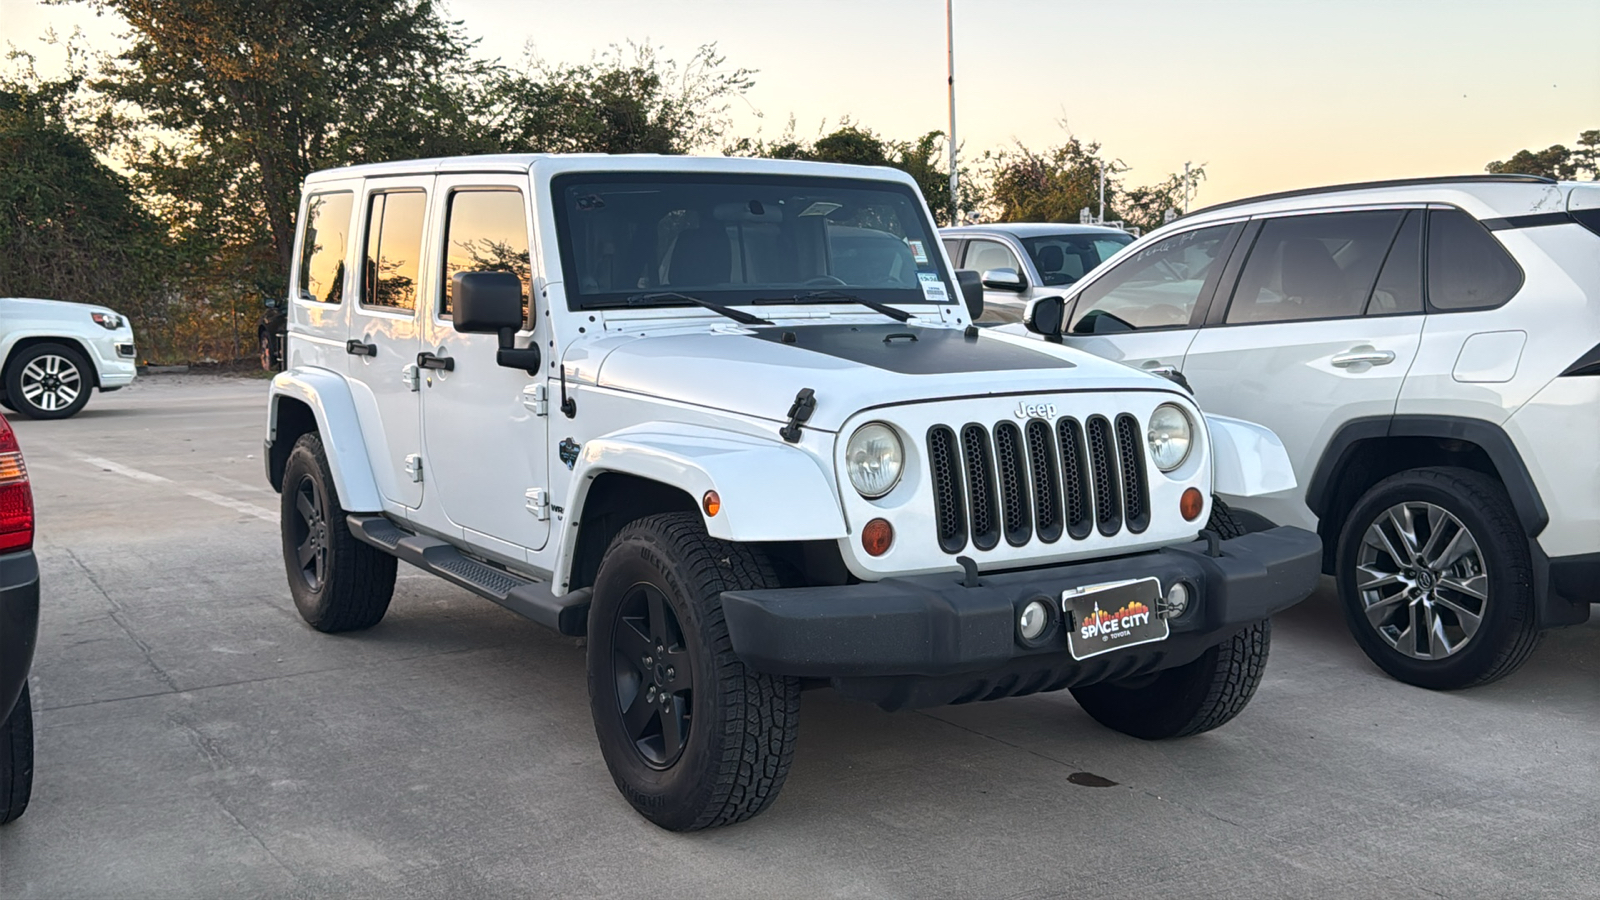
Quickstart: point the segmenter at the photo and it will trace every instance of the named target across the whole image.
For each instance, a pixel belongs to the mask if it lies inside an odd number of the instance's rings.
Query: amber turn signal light
[[[1180,511],[1184,519],[1188,521],[1193,521],[1199,517],[1203,508],[1203,495],[1197,488],[1189,487],[1182,493],[1180,500]]]
[[[709,517],[715,517],[720,510],[721,503],[719,494],[714,490],[707,490],[703,496],[702,500],[702,504],[705,514]]]
[[[874,518],[867,523],[862,532],[862,545],[866,552],[873,557],[881,556],[889,550],[893,540],[893,529],[889,522],[882,518]]]

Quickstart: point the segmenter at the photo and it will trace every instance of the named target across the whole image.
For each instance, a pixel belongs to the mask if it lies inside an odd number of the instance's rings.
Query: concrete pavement
[[[796,761],[781,798],[765,815],[741,826],[692,835],[666,834],[637,817],[615,791],[595,743],[585,696],[582,647],[405,565],[386,621],[363,635],[325,637],[302,625],[286,590],[276,523],[278,497],[265,485],[261,457],[266,381],[157,376],[92,401],[74,420],[15,423],[37,491],[45,606],[32,686],[39,725],[36,793],[26,816],[0,831],[0,897],[622,896],[631,897],[1600,897],[1600,621],[1550,634],[1527,667],[1498,684],[1460,693],[1430,693],[1391,681],[1367,661],[1347,635],[1330,588],[1278,619],[1267,678],[1249,709],[1228,727],[1190,740],[1147,744],[1100,728],[1065,693],[892,715],[818,691],[806,694]],[[1078,772],[1117,783],[1093,788],[1068,779]]]

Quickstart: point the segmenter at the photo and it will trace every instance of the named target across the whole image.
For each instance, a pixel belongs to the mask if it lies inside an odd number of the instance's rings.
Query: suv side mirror
[[[270,310],[278,308],[280,304],[279,298],[271,295],[263,295],[263,307]]]
[[[980,275],[975,270],[963,270],[955,271],[956,280],[972,322],[975,323],[984,312],[984,302],[983,287]]]
[[[982,286],[989,289],[1010,291],[1020,293],[1026,290],[1027,286],[1026,280],[1013,268],[999,268],[983,271],[981,278]]]
[[[1058,295],[1041,297],[1030,303],[1024,314],[1023,321],[1025,328],[1031,332],[1044,336],[1046,340],[1059,343],[1065,326],[1075,302],[1069,304],[1064,297]]]
[[[462,333],[494,333],[498,335],[497,364],[504,367],[522,369],[533,375],[538,375],[542,357],[536,345],[525,348],[515,348],[515,334],[523,326],[522,285],[518,276],[512,273],[477,271],[455,273],[451,282],[452,317],[455,330]]]

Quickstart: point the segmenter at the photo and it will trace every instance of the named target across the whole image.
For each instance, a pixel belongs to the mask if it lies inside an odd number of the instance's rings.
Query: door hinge
[[[417,454],[410,454],[405,457],[404,466],[404,470],[412,482],[420,483],[424,480],[423,471],[423,459],[421,455]]]
[[[524,406],[536,416],[548,416],[548,385],[544,383],[538,383],[525,386],[522,393],[522,401]]]
[[[534,515],[537,520],[544,521],[548,520],[550,515],[549,492],[543,488],[530,488],[525,493],[525,508]]]
[[[419,368],[416,364],[412,363],[404,366],[401,371],[401,380],[408,386],[411,391],[415,392],[419,390]]]

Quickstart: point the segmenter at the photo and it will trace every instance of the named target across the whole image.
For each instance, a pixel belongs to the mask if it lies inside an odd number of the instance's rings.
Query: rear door
[[[1204,326],[1190,347],[1181,367],[1205,411],[1260,422],[1275,431],[1289,452],[1299,486],[1289,492],[1238,502],[1282,524],[1314,526],[1315,520],[1303,503],[1304,490],[1328,441],[1343,424],[1354,419],[1393,414],[1404,378],[1416,355],[1423,323],[1421,252],[1424,216],[1421,209],[1369,209],[1277,216],[1253,220],[1243,239],[1244,261],[1236,281],[1219,292]]]
[[[1020,322],[1029,296],[1031,285],[1027,267],[1020,258],[1017,248],[997,237],[975,237],[967,242],[964,263],[960,267],[981,273],[998,269],[1011,269],[1022,279],[1023,289],[1018,291],[991,288],[986,285],[984,291],[984,313],[977,319],[980,324],[996,324]]]

